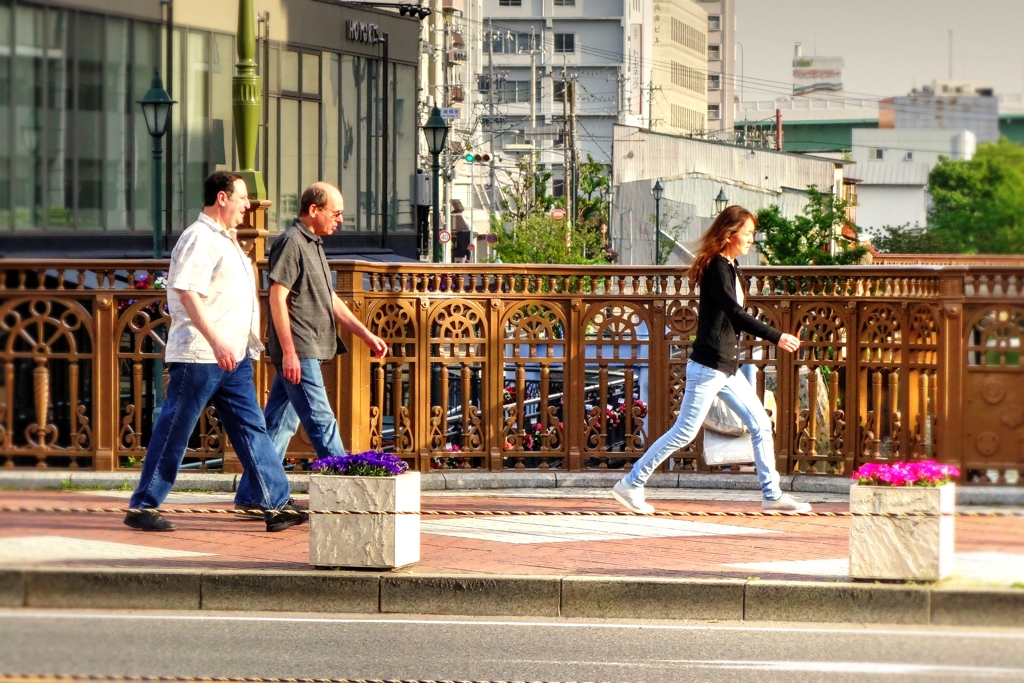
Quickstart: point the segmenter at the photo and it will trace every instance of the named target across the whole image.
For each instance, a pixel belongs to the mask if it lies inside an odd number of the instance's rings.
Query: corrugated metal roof
[[[616,125],[614,129],[614,185],[662,177],[663,181],[673,179],[700,176],[716,179],[727,179],[736,185],[746,186],[755,191],[781,192],[783,187],[804,188],[812,184],[825,191],[832,189],[836,181],[836,164],[831,161],[759,149],[748,148],[696,139],[652,133],[638,128]]]
[[[858,164],[846,167],[845,172],[847,177],[861,181],[861,185],[888,185],[911,186],[927,186],[929,173],[931,168],[929,164],[925,163],[904,162],[890,163],[878,161]]]

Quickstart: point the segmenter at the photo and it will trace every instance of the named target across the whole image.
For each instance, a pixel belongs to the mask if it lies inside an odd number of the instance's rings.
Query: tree
[[[814,185],[807,188],[809,201],[800,214],[791,220],[784,217],[777,205],[758,211],[759,230],[764,234],[764,239],[756,246],[770,265],[849,265],[861,262],[868,250],[856,241],[858,229],[847,217],[849,202],[831,193],[822,193]],[[834,239],[836,248],[833,255],[830,245]],[[843,233],[852,234],[851,238]]]
[[[955,253],[978,253],[1001,254],[1024,253],[1024,148],[1003,138],[997,143],[983,143],[971,161],[942,158],[929,175],[928,188],[933,204],[929,214],[929,232]]]
[[[555,219],[550,214],[551,209],[557,206],[565,208],[565,197],[553,197],[545,190],[552,174],[546,170],[532,175],[526,163],[522,163],[515,172],[508,173],[507,194],[509,198],[501,201],[502,213],[491,215],[491,232],[498,237],[493,249],[502,263],[607,264],[603,227],[607,223],[608,207],[604,197],[610,180],[605,173],[605,167],[588,156],[587,163],[580,165],[580,193],[577,197],[577,216],[574,225],[567,218]]]
[[[885,226],[871,237],[872,246],[880,252],[894,254],[926,254],[957,253],[958,244],[947,238],[945,234],[919,226],[911,228],[908,223],[901,226]]]

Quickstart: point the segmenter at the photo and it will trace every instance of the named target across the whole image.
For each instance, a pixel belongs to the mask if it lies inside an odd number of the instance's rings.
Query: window
[[[507,80],[500,84],[496,91],[502,103],[515,103],[530,102],[529,80],[515,81],[511,81]],[[541,81],[536,81],[536,96],[539,101],[541,95]]]
[[[554,0],[554,6],[576,6],[576,0]]]
[[[702,55],[705,55],[706,36],[703,32],[696,29],[676,18],[671,18],[671,33],[672,41]]]
[[[575,52],[575,33],[556,33],[554,36],[554,51],[557,53],[570,53]]]
[[[905,161],[914,161],[914,152],[912,151],[906,151],[904,158]]]
[[[499,53],[512,54],[529,52],[532,47],[539,46],[540,40],[540,35],[528,33],[504,32],[505,33],[496,34],[493,39],[493,53]]]
[[[707,49],[708,50],[707,55],[709,60],[721,60],[721,45],[709,45]]]
[[[565,101],[566,89],[566,81],[555,81],[554,83],[553,94],[555,103]]]
[[[522,6],[522,0],[499,0],[499,6]]]
[[[704,129],[704,119],[700,112],[688,108],[673,104],[671,107],[671,125],[675,128],[687,131],[694,131]]]
[[[674,61],[671,64],[671,80],[673,84],[704,95],[704,79],[702,73],[694,68],[683,65]]]
[[[721,15],[709,15],[708,20],[708,31],[717,31],[721,30]]]
[[[721,76],[717,74],[709,74],[707,80],[707,86],[709,90],[721,90]]]
[[[869,150],[869,160],[884,160],[884,150],[876,148]]]
[[[708,106],[708,120],[720,120],[720,104],[712,104]]]

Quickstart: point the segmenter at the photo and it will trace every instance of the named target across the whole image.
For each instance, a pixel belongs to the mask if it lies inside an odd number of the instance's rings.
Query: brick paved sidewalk
[[[849,522],[846,518],[578,518],[564,517],[496,518],[422,518],[421,562],[399,571],[416,574],[505,574],[693,578],[749,578],[812,580],[845,580]],[[199,569],[309,569],[306,525],[275,534],[265,533],[262,522],[217,515],[175,515],[178,532],[158,534],[133,531],[123,525],[119,514],[0,514],[0,566],[153,567]],[[1024,519],[957,518],[956,545],[959,580],[992,585],[1024,584]],[[571,497],[521,491],[503,497],[501,492],[423,494],[423,510],[621,510],[604,490],[576,491]],[[0,491],[0,506],[127,507],[127,495],[120,492]],[[651,496],[660,510],[760,510],[756,492],[704,491]],[[166,507],[231,508],[231,494],[173,494]],[[806,495],[818,511],[843,511],[849,509],[842,495]]]

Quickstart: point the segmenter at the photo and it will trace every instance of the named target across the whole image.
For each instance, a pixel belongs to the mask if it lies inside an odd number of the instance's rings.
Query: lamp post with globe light
[[[716,217],[725,210],[729,204],[729,200],[724,193],[724,188],[721,188],[714,201],[715,209],[715,215]]]
[[[440,167],[439,156],[444,149],[447,138],[449,127],[441,115],[440,109],[434,106],[429,117],[422,127],[426,139],[428,151],[432,157],[432,192],[433,214],[432,236],[433,250],[433,262],[438,263],[443,261],[443,253],[440,241],[440,208],[439,179]]]
[[[177,102],[172,100],[164,88],[159,73],[155,73],[150,88],[142,99],[138,101],[142,108],[148,131],[153,139],[154,145],[152,152],[153,160],[153,257],[158,260],[163,254],[161,225],[162,213],[162,196],[160,190],[162,183],[162,139],[166,132],[172,107]]]
[[[654,197],[656,205],[656,236],[654,250],[654,264],[660,267],[660,241],[661,237],[660,222],[660,203],[664,191],[664,187],[660,178],[658,178],[653,186],[651,191]]]

